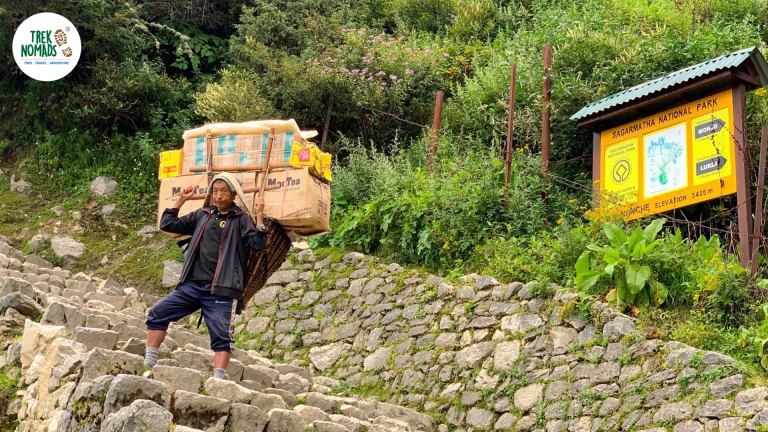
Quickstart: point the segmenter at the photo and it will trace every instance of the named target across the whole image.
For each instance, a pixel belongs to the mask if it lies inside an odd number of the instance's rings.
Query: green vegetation
[[[753,366],[764,362],[768,328],[760,306],[766,302],[765,265],[755,280],[736,264],[735,241],[729,231],[735,221],[734,196],[679,210],[654,223],[616,220],[591,207],[591,136],[568,118],[588,103],[678,69],[749,46],[767,46],[767,0],[653,0],[522,1],[509,3],[488,0],[214,1],[203,4],[183,0],[172,10],[165,2],[36,0],[0,7],[0,40],[9,46],[17,25],[36,12],[54,11],[68,18],[80,30],[84,49],[76,70],[55,83],[29,80],[12,62],[0,66],[6,79],[0,84],[0,151],[4,169],[0,189],[0,233],[18,241],[42,231],[53,234],[51,206],[60,204],[65,212],[57,229],[88,245],[88,253],[71,268],[115,276],[139,288],[158,290],[163,260],[182,256],[174,242],[159,235],[150,241],[136,237],[135,231],[156,221],[158,151],[180,147],[182,130],[210,121],[238,121],[268,117],[295,118],[304,129],[322,129],[328,105],[333,101],[329,140],[323,148],[334,154],[332,233],[311,239],[312,245],[337,257],[351,248],[448,276],[474,272],[491,275],[503,282],[535,280],[534,295],[553,295],[552,284],[581,291],[580,312],[589,316],[589,297],[605,298],[660,333],[698,347],[727,352]],[[549,176],[543,173],[539,162],[541,123],[541,45],[553,45],[552,148]],[[510,190],[505,190],[504,154],[510,65],[518,64]],[[748,95],[748,152],[755,158],[760,126],[768,120],[768,93],[762,89]],[[431,172],[426,169],[434,94],[440,89],[446,93],[443,123]],[[109,175],[121,184],[116,198],[93,198],[87,187],[97,175]],[[11,173],[25,177],[37,191],[23,199],[8,192]],[[127,229],[99,217],[98,209],[106,203],[117,203],[116,217]],[[60,265],[46,245],[40,255]],[[82,220],[70,217],[73,210],[82,211]],[[24,240],[18,246],[31,253]],[[106,254],[110,263],[98,265]]]

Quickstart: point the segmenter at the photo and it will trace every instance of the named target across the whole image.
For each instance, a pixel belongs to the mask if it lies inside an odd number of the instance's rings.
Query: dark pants
[[[234,325],[232,324],[235,314],[236,301],[232,298],[211,294],[210,284],[199,285],[191,281],[185,281],[165,297],[159,301],[151,308],[146,322],[148,330],[166,330],[171,322],[175,322],[193,313],[200,309],[208,329],[211,340],[211,350],[216,351],[234,351]]]

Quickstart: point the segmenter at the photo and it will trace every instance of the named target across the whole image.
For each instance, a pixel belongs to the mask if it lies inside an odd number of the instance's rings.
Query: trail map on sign
[[[686,127],[685,122],[662,131],[644,136],[645,195],[649,197],[677,189],[687,185],[686,135],[685,131]]]

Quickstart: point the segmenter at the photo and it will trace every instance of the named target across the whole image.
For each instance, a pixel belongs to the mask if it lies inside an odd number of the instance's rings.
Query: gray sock
[[[214,368],[214,378],[223,379],[224,379],[226,370],[221,368]]]
[[[148,367],[150,370],[154,368],[157,362],[159,354],[159,347],[146,347],[146,352],[145,356],[144,365]]]

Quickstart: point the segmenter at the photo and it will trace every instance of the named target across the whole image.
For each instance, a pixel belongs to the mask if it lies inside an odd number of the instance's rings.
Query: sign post
[[[594,204],[632,220],[735,194],[737,202],[740,260],[741,267],[749,268],[752,255],[753,220],[750,196],[749,157],[746,138],[746,92],[768,84],[768,65],[759,50],[753,47],[698,64],[631,88],[586,106],[570,118],[593,132],[593,178]]]

